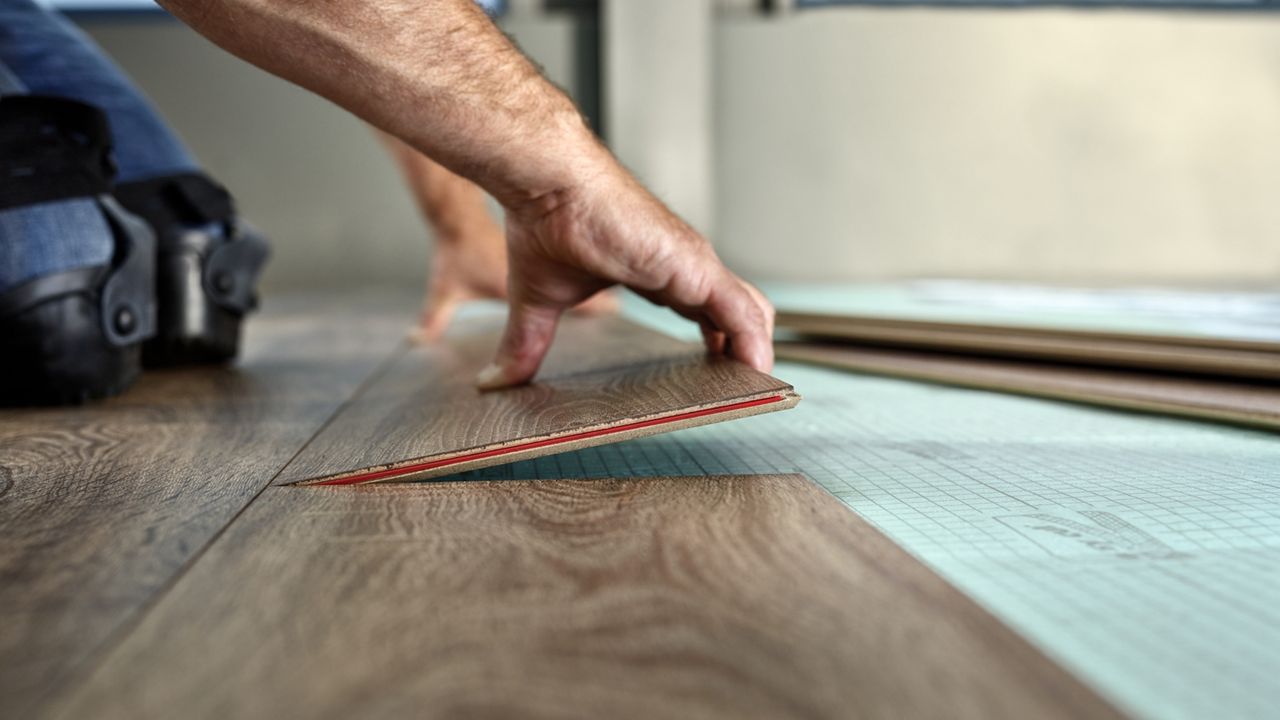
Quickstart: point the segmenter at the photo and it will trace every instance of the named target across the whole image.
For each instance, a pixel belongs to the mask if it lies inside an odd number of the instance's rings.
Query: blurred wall
[[[758,279],[814,279],[946,275],[1106,281],[1266,282],[1280,276],[1280,17],[1258,14],[879,9],[811,11],[779,20],[719,18],[708,39],[714,51],[713,120],[714,233],[718,249],[731,265]],[[425,232],[393,169],[362,125],[330,105],[225,55],[181,26],[168,22],[90,21],[89,28],[154,97],[214,172],[235,189],[249,216],[272,233],[278,250],[267,280],[268,287],[329,286],[346,282],[419,282],[426,256]],[[507,28],[561,85],[572,77],[571,24],[564,17],[510,20]]]
[[[779,23],[723,20],[715,33],[718,61],[716,159],[720,252],[750,274],[826,278],[914,275],[968,275],[1069,280],[1280,281],[1280,15],[1093,11],[904,10],[870,9],[804,12]]]
[[[613,152],[684,220],[704,234],[713,232],[716,210],[712,136],[715,130],[713,84],[717,78],[712,37],[716,18],[711,0],[608,0],[603,4],[602,40],[605,71],[602,79],[605,133]]]

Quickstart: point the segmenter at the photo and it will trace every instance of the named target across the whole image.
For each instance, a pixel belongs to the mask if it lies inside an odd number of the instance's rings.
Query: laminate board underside
[[[702,349],[617,318],[565,317],[555,343],[534,384],[500,391],[482,392],[473,387],[472,378],[491,360],[501,329],[501,318],[483,318],[457,324],[445,341],[407,348],[377,378],[370,382],[282,473],[278,484],[305,482],[343,484],[424,478],[792,407],[799,399],[790,385],[724,357],[709,357]]]
[[[1178,376],[1111,368],[1097,368],[860,346],[837,343],[785,342],[776,344],[777,357],[848,370],[959,386],[1044,397],[1076,402],[1280,430],[1280,385],[1195,376]]]
[[[146,372],[138,384],[120,397],[82,407],[0,410],[0,643],[0,718],[40,717],[49,700],[73,685],[102,651],[221,529],[236,516],[402,339],[412,313],[389,309],[389,302],[308,297],[302,302],[271,302],[249,323],[243,357],[236,367],[201,367]],[[396,307],[412,311],[412,299]]]
[[[1116,717],[1115,709],[802,475],[438,483],[360,488],[270,487],[181,579],[62,709],[61,717],[131,718],[630,717],[953,717],[998,718]]]
[[[925,349],[1006,357],[1029,358],[1076,363],[1271,380],[1280,379],[1280,344],[1258,341],[1077,331],[1045,328],[936,322],[915,320],[791,312],[780,312],[777,317],[777,328],[800,334],[802,339],[847,340],[860,343],[911,349]]]

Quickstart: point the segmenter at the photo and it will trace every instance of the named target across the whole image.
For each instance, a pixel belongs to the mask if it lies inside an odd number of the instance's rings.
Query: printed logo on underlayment
[[[1002,516],[996,519],[1054,555],[1071,556],[1094,554],[1124,559],[1177,559],[1189,557],[1186,553],[1175,550],[1146,531],[1110,512],[1094,510],[1085,510],[1072,513],[1038,513]]]

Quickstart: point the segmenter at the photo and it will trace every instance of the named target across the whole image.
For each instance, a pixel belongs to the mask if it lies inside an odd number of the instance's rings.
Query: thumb
[[[495,361],[479,373],[475,384],[482,390],[491,390],[525,383],[532,379],[550,347],[562,310],[557,306],[531,305],[513,300],[510,306],[506,327],[500,342]]]

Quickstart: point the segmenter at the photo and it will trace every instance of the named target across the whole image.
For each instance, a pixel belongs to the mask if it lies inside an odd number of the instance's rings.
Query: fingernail
[[[495,363],[491,363],[478,373],[475,380],[476,387],[482,390],[491,390],[505,387],[509,385],[504,371],[500,366]]]

